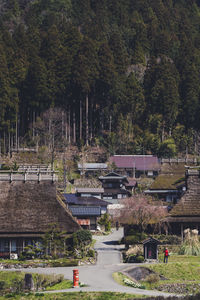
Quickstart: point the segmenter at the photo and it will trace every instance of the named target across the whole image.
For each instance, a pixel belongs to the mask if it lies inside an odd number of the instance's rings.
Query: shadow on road
[[[109,245],[119,245],[118,241],[107,241],[103,242],[104,244]]]

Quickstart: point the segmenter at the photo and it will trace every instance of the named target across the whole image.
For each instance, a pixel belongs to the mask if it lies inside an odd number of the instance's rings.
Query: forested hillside
[[[134,154],[152,153],[161,156],[172,156],[179,152],[184,153],[198,153],[200,121],[200,5],[198,0],[52,0],[0,0],[0,146],[0,151],[5,154],[12,147],[41,145],[48,143],[49,133],[53,134],[52,144],[56,142],[56,125],[60,123],[57,135],[62,143],[79,145],[83,144],[106,146],[110,153]]]

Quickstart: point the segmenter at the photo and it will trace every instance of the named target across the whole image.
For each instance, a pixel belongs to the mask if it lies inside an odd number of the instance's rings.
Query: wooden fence
[[[11,181],[9,182],[16,181],[25,181],[23,182],[30,181],[39,181],[37,182],[46,181],[50,181],[54,182],[58,181],[58,176],[56,171],[32,171],[26,171],[22,172],[16,171],[10,171],[2,170],[4,171],[0,171],[0,181]]]
[[[198,161],[197,158],[161,158],[160,160],[161,164],[166,163],[170,163],[168,164],[175,163],[186,163],[197,164]]]

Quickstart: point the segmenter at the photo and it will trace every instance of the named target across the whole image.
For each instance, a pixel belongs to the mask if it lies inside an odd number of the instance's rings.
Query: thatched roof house
[[[196,168],[190,168],[188,167],[186,171],[186,184],[187,190],[176,205],[173,208],[170,212],[169,216],[166,220],[170,225],[170,230],[174,233],[178,233],[183,235],[184,228],[195,228],[200,229],[200,170]]]
[[[31,240],[39,238],[45,232],[49,229],[50,224],[54,223],[62,230],[69,233],[75,232],[81,228],[73,217],[65,204],[62,200],[62,195],[57,194],[56,189],[56,185],[49,181],[43,181],[39,183],[36,181],[31,181],[27,182],[17,181],[10,182],[6,181],[0,181],[0,257],[2,252],[19,252],[18,250],[23,248],[26,244],[30,244]]]
[[[185,190],[185,178],[184,174],[160,174],[155,180],[149,188],[149,189],[145,190],[144,193],[156,197],[161,200],[170,203],[175,204],[180,199],[183,194]]]

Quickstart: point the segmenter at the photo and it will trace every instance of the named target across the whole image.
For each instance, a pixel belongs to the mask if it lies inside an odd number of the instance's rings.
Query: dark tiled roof
[[[129,191],[125,189],[119,189],[121,188],[117,189],[112,188],[114,189],[108,188],[106,189],[105,187],[104,191],[104,195],[107,194],[130,194],[130,192]]]
[[[63,195],[65,199],[65,202],[69,204],[72,203],[76,204],[78,200],[78,197],[74,194],[70,194],[64,193]]]
[[[74,194],[64,194],[65,200],[66,203],[69,204],[81,205],[102,206],[106,206],[110,203],[109,202],[99,199],[95,197],[83,197],[77,196]]]
[[[100,216],[101,214],[101,208],[97,206],[98,207],[90,206],[91,207],[87,206],[70,206],[69,208],[71,211],[73,216]]]
[[[102,188],[83,188],[77,187],[76,190],[77,193],[89,193],[98,194],[103,193],[104,189]]]
[[[148,155],[117,155],[110,157],[110,162],[115,164],[117,168],[134,168],[137,170],[143,171],[146,170],[153,170],[158,171],[160,168],[160,164],[158,159],[156,156]]]
[[[127,177],[128,176],[123,176],[113,172],[111,172],[104,176],[100,176],[99,179],[100,181],[104,180],[109,181],[107,180],[111,181],[116,180],[121,180],[125,182],[128,182]]]
[[[142,242],[144,244],[151,243],[160,244],[160,241],[154,238],[151,237],[147,239]]]

